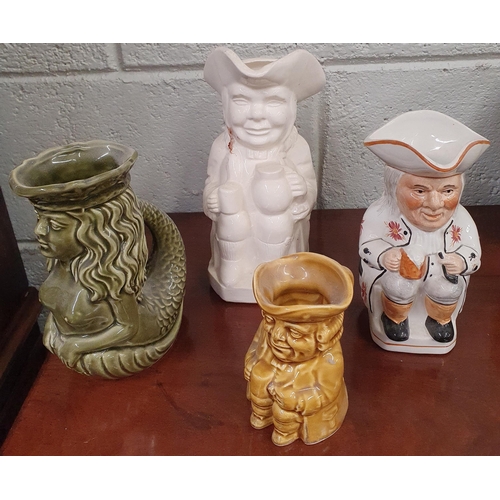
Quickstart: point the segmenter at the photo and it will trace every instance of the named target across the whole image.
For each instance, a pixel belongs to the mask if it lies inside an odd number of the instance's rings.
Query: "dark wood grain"
[[[0,285],[0,347],[7,339],[7,334],[6,327],[11,321],[17,309],[17,305],[22,298],[28,286],[28,282],[9,217],[1,189],[0,191]]]
[[[38,300],[38,293],[36,289],[28,286],[28,282],[1,189],[0,191],[0,444],[4,440],[17,414],[45,356],[45,350],[42,344],[37,319],[41,309],[41,305]]]
[[[472,277],[465,306],[458,320],[458,339],[456,347],[447,355],[418,355],[386,352],[372,342],[368,328],[368,319],[356,280],[354,299],[345,316],[345,328],[342,344],[345,360],[345,375],[350,405],[345,421],[336,434],[319,444],[308,446],[298,441],[284,448],[277,447],[271,443],[272,427],[257,431],[249,425],[250,405],[246,399],[243,366],[244,357],[262,315],[257,305],[224,303],[209,287],[207,268],[210,255],[209,241],[210,221],[202,214],[172,214],[186,245],[188,273],[183,323],[174,346],[156,365],[128,379],[109,381],[89,378],[70,371],[53,354],[47,358],[1,450],[2,455],[498,455],[500,451],[500,263],[498,257],[500,249],[500,206],[470,208],[479,230],[484,254],[482,268]],[[327,210],[312,212],[310,250],[326,255],[349,267],[357,277],[357,252],[359,228],[363,210]]]

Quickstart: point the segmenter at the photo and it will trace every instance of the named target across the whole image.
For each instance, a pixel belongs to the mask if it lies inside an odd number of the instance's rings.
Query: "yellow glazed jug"
[[[253,288],[257,303],[262,310],[263,318],[245,358],[245,377],[247,381],[247,397],[252,405],[251,424],[256,430],[274,424],[272,440],[278,447],[289,444],[300,438],[305,444],[314,444],[327,438],[340,428],[347,411],[348,403],[347,391],[343,377],[344,363],[340,341],[343,331],[344,312],[351,302],[353,294],[353,273],[347,268],[325,256],[308,252],[302,252],[261,264],[254,273]]]

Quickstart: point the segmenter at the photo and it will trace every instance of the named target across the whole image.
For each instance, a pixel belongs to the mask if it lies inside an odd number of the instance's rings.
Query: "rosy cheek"
[[[444,207],[448,210],[455,210],[459,202],[460,198],[461,197],[457,194],[449,198],[444,201]]]
[[[408,208],[410,210],[414,210],[420,208],[422,205],[422,200],[412,194],[404,194],[402,198],[404,203]]]

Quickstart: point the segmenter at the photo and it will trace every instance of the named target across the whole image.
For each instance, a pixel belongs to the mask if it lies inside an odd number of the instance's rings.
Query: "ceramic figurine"
[[[203,199],[204,212],[212,221],[211,243],[212,255],[208,269],[212,288],[227,302],[256,302],[252,290],[252,276],[257,265],[291,253],[308,250],[310,214],[317,197],[317,182],[308,144],[298,133],[295,127],[297,102],[318,93],[325,85],[325,74],[319,62],[307,51],[297,50],[278,60],[266,59],[241,60],[234,52],[226,48],[217,48],[208,57],[204,70],[205,80],[221,95],[225,125],[225,130],[214,142],[210,153]]]
[[[344,365],[340,341],[343,331],[343,316],[353,297],[353,276],[350,270],[325,256],[307,252],[294,254],[259,265],[255,272],[253,284],[256,300],[262,310],[263,318],[245,358],[245,378],[247,382],[247,396],[251,403],[252,411],[250,423],[257,430],[273,424],[272,442],[279,446],[287,445],[300,438],[305,444],[313,444],[328,438],[341,426],[348,408],[347,392],[343,377]]]
[[[393,351],[442,354],[450,351],[456,344],[456,319],[463,306],[469,278],[480,267],[481,249],[476,226],[466,209],[459,203],[464,185],[464,173],[489,146],[489,141],[457,121],[441,113],[428,110],[407,112],[397,117],[367,137],[364,144],[385,162],[385,190],[382,197],[368,208],[363,218],[359,243],[361,292],[368,311],[372,338],[382,348]]]
[[[104,141],[89,141],[48,150],[24,162],[11,172],[10,185],[15,193],[31,200],[38,218],[35,232],[42,253],[47,259],[49,275],[40,288],[40,300],[49,310],[42,341],[48,350],[58,356],[65,365],[82,374],[113,378],[127,377],[155,363],[169,348],[177,335],[181,321],[186,272],[184,244],[176,227],[169,217],[150,204],[137,200],[130,186],[130,170],[137,156],[133,149]],[[154,247],[149,258],[144,224],[152,231]]]

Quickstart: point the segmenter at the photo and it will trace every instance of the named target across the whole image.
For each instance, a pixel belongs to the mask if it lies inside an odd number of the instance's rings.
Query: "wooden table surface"
[[[465,306],[457,322],[457,346],[447,355],[419,355],[386,352],[374,344],[370,337],[367,315],[356,278],[353,302],[346,312],[342,345],[345,361],[345,379],[349,395],[349,408],[345,421],[337,433],[319,444],[308,446],[299,441],[285,447],[277,447],[271,443],[272,426],[262,430],[254,430],[249,423],[250,405],[245,396],[246,383],[243,377],[244,357],[262,316],[256,304],[233,304],[224,302],[209,287],[207,268],[210,255],[209,239],[210,221],[202,214],[172,214],[186,245],[188,273],[183,321],[178,337],[170,351],[152,367],[130,378],[114,381],[89,378],[69,370],[53,354],[47,357],[15,422],[0,451],[3,455],[500,455],[500,206],[469,208],[479,230],[483,251],[482,267],[471,279]],[[348,266],[357,277],[358,260],[357,251],[359,226],[364,210],[325,210],[312,212],[310,251],[324,254]]]

